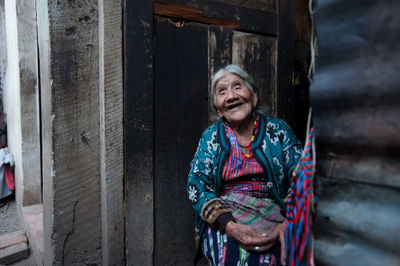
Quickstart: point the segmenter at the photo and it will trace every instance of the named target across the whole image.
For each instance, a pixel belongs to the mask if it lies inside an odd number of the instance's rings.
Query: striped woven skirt
[[[267,253],[250,252],[241,248],[239,244],[234,240],[207,225],[205,232],[204,230],[202,245],[203,254],[210,265],[224,265],[228,266],[232,265],[239,266],[246,265],[250,266],[261,265],[281,265],[280,260],[280,248],[279,243]],[[221,198],[225,204],[229,207],[237,223],[249,225],[253,227],[258,232],[267,234],[273,230],[275,226],[284,221],[284,217],[281,215],[279,206],[275,204],[271,199],[260,198],[238,193],[231,193],[222,196]]]

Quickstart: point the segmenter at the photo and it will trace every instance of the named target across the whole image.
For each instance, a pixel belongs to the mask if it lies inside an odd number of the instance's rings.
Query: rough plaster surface
[[[18,210],[23,206],[40,203],[41,199],[40,152],[39,129],[38,91],[37,74],[37,50],[35,45],[36,39],[36,15],[34,1],[5,1],[5,19],[7,55],[7,66],[5,70],[4,95],[4,110],[7,115],[7,120],[8,146],[15,159],[15,178],[17,190],[16,195]]]
[[[7,137],[9,150],[13,154],[15,161],[14,175],[17,188],[23,189],[22,153],[21,118],[21,105],[20,92],[19,71],[18,34],[16,8],[16,1],[14,0],[5,1],[5,21],[6,35],[7,57],[7,65],[5,71],[5,75],[3,95],[4,107],[4,111],[7,115]],[[18,192],[16,196],[17,206],[22,204],[22,193]]]
[[[38,0],[38,16],[39,46],[41,66],[41,86],[43,145],[44,212],[45,231],[44,236],[44,265],[101,265],[101,233],[99,145],[99,87],[98,64],[98,18],[97,1]]]
[[[38,72],[37,49],[36,42],[37,38],[36,33],[36,18],[35,1],[21,1],[17,1],[18,35],[19,63],[20,93],[20,99],[21,105],[20,109],[21,115],[21,140],[22,160],[21,162],[23,178],[22,182],[23,190],[16,193],[22,193],[22,206],[27,206],[41,203],[41,175],[40,162],[39,101],[38,78]]]

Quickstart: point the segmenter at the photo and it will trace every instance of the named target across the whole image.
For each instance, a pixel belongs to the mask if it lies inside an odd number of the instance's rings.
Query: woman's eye
[[[225,90],[223,89],[220,90],[216,93],[219,95],[224,95],[225,94]]]

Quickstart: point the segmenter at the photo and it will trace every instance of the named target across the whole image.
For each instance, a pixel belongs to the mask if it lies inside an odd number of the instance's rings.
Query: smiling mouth
[[[233,104],[227,107],[228,110],[232,110],[238,108],[244,104],[241,103],[235,103],[237,104]]]

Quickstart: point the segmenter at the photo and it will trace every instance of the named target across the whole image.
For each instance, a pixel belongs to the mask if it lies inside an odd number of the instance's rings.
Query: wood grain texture
[[[278,0],[279,18],[279,32],[277,56],[278,64],[277,80],[278,88],[276,98],[276,107],[277,105],[276,115],[287,122],[291,127],[295,128],[296,126],[295,114],[294,87],[292,83],[292,76],[294,69],[294,59],[293,55],[294,43],[294,38],[293,31],[294,33],[293,16],[293,5],[292,1],[286,0]]]
[[[159,0],[153,4],[156,14],[168,16],[200,22],[211,25],[222,26],[229,28],[239,29],[246,31],[255,32],[270,35],[277,35],[278,17],[276,12],[263,11],[259,9],[249,8],[245,5],[240,6],[238,3],[234,4],[224,2],[208,1],[166,0]],[[161,14],[167,12],[170,14]]]
[[[99,95],[100,99],[100,154],[101,180],[102,232],[102,249],[103,265],[121,265],[125,264],[124,214],[123,167],[123,60],[122,15],[122,0],[104,0],[99,2],[99,19],[100,71],[99,84],[100,91]]]
[[[125,1],[124,36],[125,41],[124,54],[124,123],[125,171],[126,179],[125,183],[126,195],[126,235],[127,265],[153,265],[154,241],[154,224],[153,161],[154,147],[153,140],[153,18],[151,1]]]
[[[191,7],[186,5],[170,3],[160,3],[154,2],[153,5],[154,10],[154,14],[186,19],[192,21],[221,26],[222,27],[233,28],[240,29],[241,27],[239,21],[233,21],[225,19],[209,17],[203,14],[204,10],[197,8]]]
[[[49,73],[43,73],[51,78],[43,82],[49,82],[42,87],[51,91],[50,95],[43,94],[42,102],[45,136],[44,142],[51,143],[44,147],[44,161],[49,161],[52,165],[45,164],[43,171],[46,184],[44,205],[45,209],[44,216],[50,218],[45,218],[45,264],[67,265],[80,264],[101,264],[100,174],[99,155],[99,122],[100,118],[99,109],[99,103],[98,20],[98,10],[97,1],[53,1],[49,0],[42,4],[47,6],[49,18],[47,23],[49,32],[48,47],[42,47],[43,54],[47,53],[46,49],[50,51],[48,62]],[[46,66],[40,69],[47,72]]]
[[[22,242],[5,248],[4,249],[0,249],[0,264],[4,265],[5,264],[10,264],[18,261],[29,256],[29,250],[26,242]]]
[[[207,94],[208,62],[207,57],[208,47],[208,30],[206,25],[195,23],[185,24],[179,27],[164,18],[159,20],[156,16],[157,21],[155,38],[156,42],[155,60],[154,113],[155,122],[154,135],[154,156],[155,234],[155,242],[154,265],[191,265],[195,251],[194,232],[194,214],[187,198],[186,186],[190,163],[202,132],[207,124]]]
[[[0,235],[0,249],[1,249],[24,242],[26,243],[27,242],[27,238],[24,232],[22,231],[15,231],[17,232],[7,233],[9,234]]]
[[[266,0],[214,0],[215,2],[219,2],[233,5],[241,7],[245,7],[254,9],[276,13],[277,11],[277,5],[276,1]]]
[[[276,56],[277,50],[277,38],[258,34],[246,33],[235,31],[233,35],[232,44],[232,63],[236,64],[244,68],[254,78],[255,84],[260,93],[260,100],[265,107],[266,114],[271,115],[276,115],[276,110],[277,108],[276,103],[277,85],[276,81],[277,65],[277,60]]]

